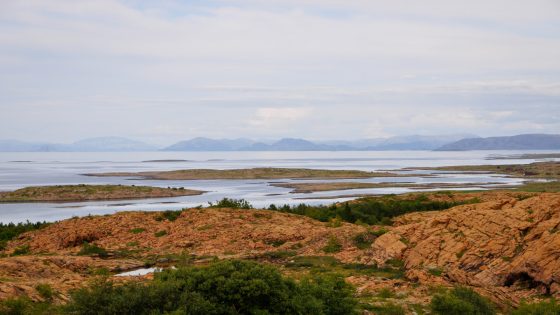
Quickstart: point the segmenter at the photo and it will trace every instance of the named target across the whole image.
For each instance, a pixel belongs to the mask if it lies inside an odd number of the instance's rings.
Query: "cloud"
[[[560,33],[560,3],[556,0],[512,1],[500,0],[476,0],[465,2],[430,0],[414,3],[403,0],[313,0],[120,1],[26,0],[0,2],[0,134],[4,137],[65,141],[90,136],[117,134],[156,138],[165,143],[193,136],[236,137],[261,137],[355,138],[416,133],[448,133],[465,132],[487,135],[532,131],[560,132]]]
[[[274,127],[280,125],[292,124],[293,123],[304,119],[309,116],[312,112],[311,108],[282,107],[278,108],[268,107],[258,108],[256,112],[255,117],[249,120],[249,124],[255,126]]]

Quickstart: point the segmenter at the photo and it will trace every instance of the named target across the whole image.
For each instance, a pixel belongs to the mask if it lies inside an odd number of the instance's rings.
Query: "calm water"
[[[46,220],[50,221],[91,214],[104,214],[130,210],[156,210],[175,209],[206,204],[224,197],[248,199],[254,206],[267,206],[271,204],[294,204],[303,202],[311,204],[326,204],[351,198],[321,199],[327,197],[357,194],[383,194],[408,192],[413,190],[406,188],[387,188],[321,192],[306,194],[292,194],[289,189],[270,186],[270,182],[289,182],[293,180],[175,180],[169,181],[128,178],[88,177],[81,174],[123,171],[149,171],[204,168],[221,169],[263,167],[276,167],[334,169],[351,169],[368,171],[401,169],[408,167],[422,167],[455,165],[531,163],[536,160],[493,159],[487,161],[488,156],[532,153],[528,151],[479,151],[457,152],[407,151],[384,151],[380,152],[149,152],[119,153],[95,152],[64,152],[0,153],[0,191],[7,191],[35,185],[82,184],[107,184],[146,185],[164,187],[183,187],[208,191],[204,195],[157,199],[68,203],[34,203],[0,204],[0,222],[10,222]],[[489,187],[494,183],[519,184],[522,180],[491,174],[440,174],[436,177],[415,177],[416,172],[407,172],[411,177],[359,179],[360,182],[468,183],[480,185],[472,190]],[[319,180],[297,180],[297,182],[316,182]],[[552,153],[560,153],[560,151],[545,151]]]

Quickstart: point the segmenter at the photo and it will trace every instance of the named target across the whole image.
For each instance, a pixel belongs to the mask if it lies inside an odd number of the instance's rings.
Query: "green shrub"
[[[100,257],[107,257],[108,253],[105,249],[98,246],[94,244],[91,244],[87,242],[84,242],[81,249],[78,253],[78,255],[83,256],[94,256],[96,255]]]
[[[450,315],[491,315],[496,314],[494,306],[488,299],[481,296],[471,289],[462,287],[455,287],[455,288],[443,294],[438,294],[434,296],[430,304],[433,314]]]
[[[395,293],[391,290],[387,288],[382,288],[377,294],[378,297],[386,299],[387,298],[393,298],[395,297]]]
[[[387,304],[379,305],[362,305],[363,308],[367,310],[372,312],[377,315],[405,315],[406,313],[402,306],[391,303],[385,303]]]
[[[338,239],[334,236],[330,236],[328,241],[323,250],[326,253],[336,253],[341,251],[342,247],[342,245]]]
[[[147,229],[143,228],[134,228],[130,230],[130,233],[137,234],[144,232]]]
[[[377,237],[374,233],[370,232],[365,232],[363,233],[358,234],[353,238],[353,242],[355,246],[359,249],[367,249],[371,247],[371,245],[376,238]]]
[[[52,301],[53,298],[55,294],[55,292],[49,284],[37,284],[35,287],[36,290],[43,299],[47,301]]]
[[[552,300],[529,304],[525,303],[521,304],[518,309],[512,311],[512,315],[555,315],[560,314],[560,305],[556,301],[552,299]]]
[[[40,222],[32,223],[28,221],[24,223],[16,223],[18,224],[10,223],[5,224],[0,222],[0,241],[8,241],[13,239],[21,234],[26,232],[40,229],[49,225],[51,223],[44,222]]]
[[[156,237],[161,237],[167,235],[167,231],[163,230],[161,230],[154,233],[155,238]]]
[[[19,297],[17,298],[13,298],[0,301],[0,314],[5,315],[46,315],[63,314],[61,309],[57,306],[52,305],[50,302],[34,302],[27,297]]]
[[[179,217],[184,210],[166,210],[161,213],[156,217],[156,221],[164,221],[162,220],[174,221]]]
[[[237,199],[223,198],[223,199],[215,203],[209,202],[209,207],[212,208],[224,208],[245,209],[253,209],[253,207],[247,200],[243,199]]]
[[[121,285],[115,285],[106,279],[99,279],[90,286],[73,292],[66,311],[73,314],[238,314],[356,314],[356,302],[353,296],[354,290],[341,276],[331,275],[309,277],[297,282],[285,277],[273,267],[252,262],[232,260],[216,262],[206,267],[183,267],[154,274],[154,281],[146,283],[129,282]]]
[[[12,254],[12,256],[15,256],[26,255],[30,253],[30,247],[27,243],[26,245],[23,245],[16,248]]]

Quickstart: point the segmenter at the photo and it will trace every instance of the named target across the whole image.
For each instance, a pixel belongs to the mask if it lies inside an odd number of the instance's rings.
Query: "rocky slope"
[[[469,285],[502,305],[517,305],[521,299],[538,297],[545,293],[560,298],[560,193],[531,194],[512,192],[485,192],[480,193],[430,194],[430,198],[442,200],[480,199],[480,203],[458,206],[445,211],[414,213],[398,217],[388,232],[376,238],[369,248],[357,248],[353,238],[367,231],[366,227],[345,223],[335,225],[300,216],[264,210],[217,209],[211,208],[185,210],[175,217],[159,212],[129,212],[112,215],[70,219],[53,224],[43,229],[24,234],[9,243],[4,253],[9,254],[24,247],[28,253],[24,256],[0,258],[0,299],[10,296],[25,294],[34,297],[33,286],[40,281],[48,283],[64,296],[69,289],[81,286],[100,269],[112,271],[133,269],[166,256],[188,253],[197,257],[240,258],[254,258],[273,253],[289,253],[296,256],[333,256],[344,263],[377,264],[381,266],[399,260],[403,260],[406,279],[360,274],[348,274],[348,280],[357,285],[360,294],[374,294],[384,287],[395,293],[394,303],[426,304],[430,301],[431,288],[456,284]],[[109,252],[107,259],[77,256],[85,241],[105,249]],[[340,251],[325,254],[324,248],[333,237],[339,242]]]
[[[497,299],[518,303],[521,298],[543,294],[550,294],[560,298],[560,194],[541,194],[530,197],[526,195],[516,197],[511,194],[496,194],[492,200],[477,204],[458,206],[447,211],[409,214],[398,218],[396,225],[390,232],[378,238],[374,243],[367,259],[381,263],[391,258],[404,259],[407,275],[410,280],[424,282],[434,281],[435,276],[442,275],[444,280],[451,282],[478,287],[491,293]]]

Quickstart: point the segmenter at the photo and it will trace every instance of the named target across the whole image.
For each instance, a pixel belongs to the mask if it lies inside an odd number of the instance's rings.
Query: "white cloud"
[[[452,1],[428,0],[416,3],[404,0],[220,0],[209,3],[202,1],[117,1],[29,0],[25,1],[0,1],[0,133],[2,137],[29,138],[40,136],[53,139],[111,133],[165,137],[175,140],[193,136],[246,137],[293,136],[316,138],[354,138],[417,133],[469,132],[483,135],[526,131],[532,128],[560,132],[560,67],[560,3],[556,0],[515,1],[495,0]]]
[[[293,107],[281,107],[277,108],[269,107],[262,108],[258,108],[256,111],[255,117],[249,120],[249,124],[256,126],[269,126],[273,127],[279,125],[284,125],[293,123],[304,119],[309,116],[312,112],[312,108],[300,107],[301,108]]]

